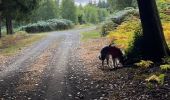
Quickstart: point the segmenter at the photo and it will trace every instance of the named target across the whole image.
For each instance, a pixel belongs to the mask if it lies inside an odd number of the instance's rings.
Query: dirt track
[[[48,36],[29,47],[28,47],[23,50],[18,55],[5,59],[4,58],[4,63],[0,63],[0,100],[167,100],[170,98],[169,77],[165,79],[165,85],[151,89],[147,89],[147,85],[145,80],[148,74],[154,71],[160,71],[159,67],[154,67],[150,69],[145,70],[141,70],[136,68],[123,68],[119,69],[111,70],[107,67],[103,70],[100,69],[101,63],[98,59],[98,54],[100,50],[103,46],[109,44],[106,38],[93,39],[82,43],[80,43],[80,32],[82,32],[95,29],[96,28],[88,28],[86,29],[75,29],[66,31],[54,32],[49,33]]]
[[[40,41],[27,48],[17,55],[9,59],[7,59],[6,63],[0,65],[2,69],[0,73],[0,99],[11,100],[11,99],[18,100],[25,100],[29,99],[36,100],[67,100],[76,99],[73,95],[77,93],[71,86],[71,82],[69,80],[74,75],[70,74],[74,70],[71,68],[75,66],[72,65],[77,65],[79,61],[76,57],[79,54],[75,51],[78,49],[80,42],[80,32],[89,31],[87,30],[92,30],[95,28],[89,28],[87,29],[75,29],[66,31],[54,32],[49,33],[47,37]],[[73,82],[72,85],[74,85]]]

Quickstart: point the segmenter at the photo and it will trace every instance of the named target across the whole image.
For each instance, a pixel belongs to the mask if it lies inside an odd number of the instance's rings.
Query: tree
[[[59,0],[54,0],[56,1],[52,0],[44,0],[40,2],[40,6],[32,12],[31,18],[30,22],[33,22],[41,20],[45,20],[57,18],[60,18],[60,11],[59,4]]]
[[[111,13],[112,12],[114,12],[116,10],[121,10],[127,7],[134,7],[136,2],[136,0],[106,0],[109,2],[110,6]]]
[[[86,22],[89,22],[95,24],[99,22],[98,12],[98,8],[96,6],[92,5],[88,5],[84,7],[84,11],[85,17]]]
[[[35,9],[35,8],[38,4],[40,0],[2,0],[2,14],[3,18],[7,19],[6,20],[7,34],[13,34],[13,30],[12,21],[14,19],[18,19],[16,18],[21,19],[27,17],[32,10]]]
[[[2,16],[1,18],[2,12],[0,8],[0,39],[2,36],[1,30],[1,26]],[[0,5],[1,7],[2,0],[0,0]]]
[[[157,7],[156,2],[155,0],[137,0],[139,8],[142,25],[143,31],[143,42],[141,48],[141,49],[143,52],[142,56],[144,57],[142,58],[148,59],[159,60],[164,57],[169,55],[169,50],[166,42],[165,39],[163,32],[163,30],[159,16]]]
[[[104,21],[107,16],[109,15],[107,10],[103,8],[98,8],[98,14],[99,22],[100,22]]]
[[[74,22],[75,23],[77,23],[77,14],[76,7],[74,1],[75,0],[62,0],[61,11],[62,18],[70,20]]]
[[[84,9],[82,5],[80,4],[77,9],[78,22],[80,24],[84,24],[85,22],[84,13]]]

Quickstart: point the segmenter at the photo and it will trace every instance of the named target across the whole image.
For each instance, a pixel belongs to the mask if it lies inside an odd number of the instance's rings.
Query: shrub
[[[3,49],[8,47],[12,45],[16,45],[14,44],[18,43],[16,42],[20,40],[28,37],[28,34],[26,32],[20,31],[15,34],[13,35],[7,35],[0,40],[0,49]]]
[[[118,25],[112,22],[113,21],[107,21],[109,22],[105,22],[102,27],[102,34],[100,35],[105,36],[108,34],[110,33],[108,32],[114,31]]]
[[[145,81],[152,83],[157,83],[161,85],[163,85],[164,84],[165,74],[160,74],[159,76],[155,75],[150,76],[149,78],[145,79]]]
[[[147,68],[151,67],[154,63],[152,61],[146,60],[148,61],[142,60],[139,62],[134,64],[138,67],[143,68]]]
[[[121,24],[122,22],[130,20],[134,18],[134,16],[139,16],[139,14],[137,10],[133,8],[129,7],[127,8],[125,8],[125,9],[114,14],[110,16],[111,17],[107,19],[109,20],[107,21],[103,24],[102,31],[102,35],[105,36],[111,31],[115,30],[117,26]]]
[[[170,64],[170,57],[166,57],[162,59],[163,61],[163,63],[168,64],[166,63]]]
[[[129,44],[133,39],[135,30],[136,30],[137,27],[138,29],[139,23],[139,19],[134,18],[134,19],[130,21],[126,21],[124,22],[120,25],[113,31],[109,32],[108,37],[111,41],[112,42],[116,43],[119,47],[125,49],[125,52],[128,48]]]
[[[166,71],[170,70],[170,65],[166,64],[165,65],[161,65],[160,67],[162,71]]]
[[[168,22],[163,22],[163,27],[166,40],[169,47],[170,47],[170,23]]]
[[[132,17],[129,15],[136,15],[134,16],[139,15],[137,10],[133,8],[127,8],[129,9],[125,8],[125,9],[116,13],[112,16],[111,15],[111,19],[114,23],[119,24],[120,24],[125,21],[126,18],[129,18],[129,16]]]
[[[23,30],[29,33],[44,32],[51,31],[62,30],[69,29],[73,27],[73,23],[71,21],[63,19],[49,19],[51,20],[44,21],[40,21],[36,23],[26,25],[26,26],[21,27],[21,30]]]

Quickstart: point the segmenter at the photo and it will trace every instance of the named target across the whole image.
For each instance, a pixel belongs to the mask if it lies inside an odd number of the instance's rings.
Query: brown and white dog
[[[115,59],[119,59],[118,60],[123,66],[124,57],[122,52],[119,48],[115,46],[109,45],[110,46],[106,46],[101,50],[99,58],[102,62],[102,66],[104,66],[104,62],[106,59],[108,67],[109,65],[109,59],[110,57],[109,56],[113,57],[112,58],[113,63],[113,67],[118,67],[117,60]]]

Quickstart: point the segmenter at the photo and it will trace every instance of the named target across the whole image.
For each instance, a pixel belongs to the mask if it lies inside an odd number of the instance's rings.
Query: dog
[[[120,62],[123,66],[124,58],[124,56],[122,51],[117,47],[116,46],[108,45],[110,46],[106,46],[103,48],[102,49],[100,53],[99,59],[102,61],[102,66],[104,66],[104,62],[106,59],[108,67],[109,65],[109,61],[110,57],[108,56],[111,56],[112,57],[113,67],[118,67],[118,62],[119,60],[119,64]],[[118,61],[117,60],[118,58]]]

